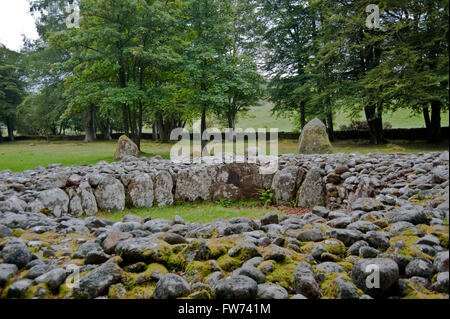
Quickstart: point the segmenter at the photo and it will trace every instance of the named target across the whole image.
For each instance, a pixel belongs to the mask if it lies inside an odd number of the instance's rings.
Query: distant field
[[[116,146],[116,141],[104,142],[97,142],[88,144],[81,142],[54,142],[48,143],[44,141],[21,141],[12,143],[0,143],[0,171],[8,169],[15,171],[21,171],[29,169],[33,169],[38,166],[46,166],[53,163],[60,163],[68,166],[86,164],[94,164],[103,160],[109,162],[114,161],[113,156]],[[332,144],[336,153],[342,152],[347,153],[357,152],[364,153],[389,152],[406,152],[413,153],[449,150],[449,145],[448,140],[440,144],[429,144],[422,142],[395,141],[395,144],[388,144],[380,146],[370,145],[366,140],[351,140],[347,141],[338,141]],[[149,157],[159,155],[167,159],[170,157],[170,152],[171,144],[165,144],[148,141],[144,141],[141,146],[145,156]],[[297,153],[298,141],[286,140],[281,140],[279,143],[279,154],[293,153]]]
[[[237,126],[243,128],[243,129],[251,127],[256,128],[279,128],[279,131],[290,132],[297,130],[290,119],[282,118],[274,118],[271,114],[272,105],[266,102],[258,107],[254,107],[248,112],[248,116],[244,118],[240,118],[237,122]],[[395,128],[424,128],[425,126],[423,118],[421,115],[411,115],[409,111],[404,109],[402,109],[396,112],[384,114],[383,120],[390,123]],[[344,112],[337,112],[334,119],[335,123],[334,124],[336,130],[339,130],[340,126],[350,124],[352,120],[348,114]],[[442,120],[441,122],[442,126],[449,126],[449,113],[442,113],[441,116]],[[364,120],[365,118],[364,113],[362,112],[357,120]]]

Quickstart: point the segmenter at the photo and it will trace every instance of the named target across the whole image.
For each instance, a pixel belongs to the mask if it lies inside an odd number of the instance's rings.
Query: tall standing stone
[[[332,153],[333,149],[328,136],[326,127],[323,122],[316,118],[315,118],[306,125],[303,129],[300,137],[299,150],[299,154],[319,154]]]

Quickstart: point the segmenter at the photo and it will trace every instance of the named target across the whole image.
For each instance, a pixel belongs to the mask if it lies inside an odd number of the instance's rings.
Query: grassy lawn
[[[102,160],[109,162],[114,161],[113,156],[116,146],[116,141],[104,142],[97,142],[88,144],[81,142],[52,142],[48,143],[44,141],[21,141],[12,143],[0,143],[0,170],[10,169],[17,172],[29,169],[33,169],[38,166],[46,166],[53,163],[60,163],[66,166],[88,164],[94,164]],[[423,152],[442,151],[450,149],[448,141],[440,144],[428,144],[424,142],[395,141],[395,144],[388,144],[379,146],[371,145],[366,140],[356,141],[338,141],[334,143],[335,152],[351,153],[356,152],[365,153],[388,152],[403,152],[414,153]],[[148,141],[144,141],[141,146],[145,156],[149,157],[160,155],[164,158],[169,159],[171,144],[164,144]],[[279,143],[279,154],[297,153],[297,149],[298,145],[297,141],[287,140],[281,140]]]
[[[275,119],[271,114],[272,103],[267,102],[262,102],[260,106],[254,107],[248,112],[248,116],[244,118],[240,118],[237,123],[237,126],[245,129],[250,127],[257,128],[263,128],[278,127],[280,132],[289,132],[297,130],[290,119],[282,118]],[[383,120],[390,123],[395,128],[424,128],[425,126],[422,114],[412,115],[408,109],[401,109],[392,113],[388,112],[383,116]],[[340,126],[350,124],[352,120],[347,112],[336,112],[335,119],[334,117],[336,131],[341,127]],[[442,113],[441,116],[442,121],[441,122],[442,126],[449,126],[449,113]],[[364,114],[362,111],[355,120],[364,120],[365,118]]]
[[[171,220],[177,215],[181,216],[186,221],[191,222],[202,222],[202,223],[215,221],[217,218],[228,220],[234,217],[247,217],[253,219],[260,218],[269,212],[273,212],[273,209],[258,207],[259,203],[255,202],[244,202],[242,203],[234,203],[229,207],[224,207],[215,203],[189,203],[168,207],[158,208],[160,207],[146,208],[141,208],[129,209],[123,212],[115,212],[109,213],[99,212],[96,217],[117,221],[122,221],[123,217],[128,214],[133,214],[145,218],[149,216],[153,219],[159,219],[157,218]]]

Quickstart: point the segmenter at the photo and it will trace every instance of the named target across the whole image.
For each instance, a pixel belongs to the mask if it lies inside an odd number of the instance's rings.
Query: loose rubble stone
[[[120,268],[116,264],[112,263],[105,263],[94,270],[90,272],[86,275],[80,278],[79,284],[74,288],[73,292],[75,297],[82,298],[86,298],[90,299],[95,298],[101,295],[106,292],[109,287],[113,284],[117,283],[121,279]]]
[[[397,264],[393,260],[384,258],[377,258],[375,259],[364,259],[356,263],[352,271],[352,278],[356,286],[372,297],[384,297],[395,284],[398,280],[399,276],[399,269]],[[375,276],[374,272],[379,274],[379,283],[376,282],[376,278],[372,279],[373,278],[368,276]],[[374,284],[372,287],[366,283]]]
[[[232,276],[218,281],[215,287],[215,295],[216,299],[253,299],[257,297],[258,291],[258,286],[256,282],[252,279],[246,276],[236,275],[238,276]]]
[[[18,270],[18,268],[15,264],[11,264],[3,263],[1,264],[0,265],[0,287],[3,287],[8,281],[11,277],[15,275]]]
[[[282,287],[277,285],[271,284],[259,284],[258,287],[257,297],[261,299],[288,299],[288,292]]]
[[[316,299],[321,297],[322,293],[318,284],[315,278],[310,265],[304,262],[301,262],[294,271],[293,276],[294,274],[294,282],[295,288],[297,293],[305,296],[309,299]]]
[[[414,259],[406,266],[405,273],[407,277],[410,277],[417,276],[425,278],[430,279],[433,277],[434,273],[433,264],[423,259]]]
[[[3,262],[7,264],[13,264],[20,268],[24,267],[27,263],[31,261],[32,255],[29,249],[22,243],[9,243],[2,249]]]
[[[179,276],[183,292],[178,298],[215,298],[221,295],[231,298],[284,298],[295,293],[292,299],[319,298],[359,299],[382,298],[448,298],[448,182],[440,167],[448,167],[448,154],[435,152],[427,154],[381,154],[279,155],[279,171],[298,170],[295,180],[295,192],[306,185],[302,175],[317,171],[317,183],[324,186],[326,202],[298,215],[272,212],[259,219],[240,217],[203,223],[191,223],[178,216],[172,219],[157,219],[128,215],[118,222],[94,216],[99,209],[107,214],[106,206],[115,211],[126,205],[171,205],[176,201],[235,199],[254,199],[261,188],[270,189],[275,173],[262,179],[257,164],[219,164],[211,157],[203,163],[181,164],[157,158],[153,159],[128,157],[120,162],[66,167],[57,164],[17,173],[9,171],[0,172],[0,285],[3,298],[153,298],[156,284],[169,274]],[[380,267],[381,289],[363,288],[372,278],[364,266],[371,264]],[[46,201],[46,207],[39,197],[53,189],[64,199],[61,203]],[[64,282],[78,272],[82,275],[80,287],[71,290]],[[163,298],[177,298],[178,292]],[[162,296],[167,289],[158,288]]]
[[[24,297],[24,296],[27,291],[31,286],[33,282],[31,280],[27,279],[22,279],[24,280],[17,281],[10,286],[7,292],[7,297],[10,298],[19,298]]]
[[[153,295],[153,299],[173,299],[187,296],[190,292],[190,288],[188,283],[181,277],[177,275],[173,274],[166,274],[163,278],[159,280],[155,288]]]

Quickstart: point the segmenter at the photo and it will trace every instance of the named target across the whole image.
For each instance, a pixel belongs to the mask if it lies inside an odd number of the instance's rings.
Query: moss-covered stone
[[[193,293],[188,296],[187,299],[194,299],[203,300],[212,299],[211,294],[206,290],[201,290]]]
[[[70,294],[73,290],[73,287],[71,285],[67,285],[67,283],[63,283],[59,288],[58,298],[64,298]]]
[[[349,276],[345,273],[334,273],[330,274],[326,274],[325,276],[325,280],[321,283],[321,289],[323,293],[323,295],[322,299],[334,299],[338,298],[339,292],[339,288],[337,282],[336,284],[336,279],[340,278],[344,280],[353,284],[353,283]],[[358,295],[358,296],[362,296],[364,293],[363,291],[354,286],[355,290]]]
[[[213,238],[215,239],[211,239],[208,243],[208,246],[210,250],[210,258],[212,259],[216,259],[223,255],[227,253],[229,249],[236,245],[236,241],[234,240],[229,239],[225,238]]]
[[[410,280],[402,280],[400,285],[401,287],[401,298],[404,299],[448,299],[448,294],[442,294],[433,292],[420,285],[417,284]]]
[[[216,271],[218,271],[217,270],[213,263],[208,261],[191,261],[187,266],[185,270],[185,272],[188,277],[193,277],[195,276],[202,281],[210,274]]]
[[[343,259],[333,254],[326,252],[324,253],[322,253],[320,257],[320,260],[324,262],[328,261],[333,262],[337,262],[342,260]]]
[[[221,269],[226,272],[230,272],[240,267],[244,262],[238,258],[233,258],[226,254],[218,258],[217,261],[218,264]]]
[[[325,240],[321,242],[312,242],[304,243],[300,249],[301,252],[304,253],[311,254],[314,249],[318,246],[321,245],[325,247],[329,253],[345,259],[347,252],[347,250],[344,244],[340,241],[336,239],[331,239],[329,240]]]
[[[449,243],[449,229],[448,225],[420,225],[416,226],[426,234],[437,236],[440,241],[440,244],[444,247],[448,247]]]
[[[275,264],[272,272],[266,275],[266,281],[268,282],[275,283],[287,289],[293,289],[294,285],[293,278],[293,273],[298,264],[297,262],[293,262],[291,259],[287,258],[283,262]]]
[[[128,291],[127,292],[122,298],[123,299],[151,299],[153,295],[154,290],[156,286],[156,282],[155,284],[143,286],[139,286],[132,289]]]

